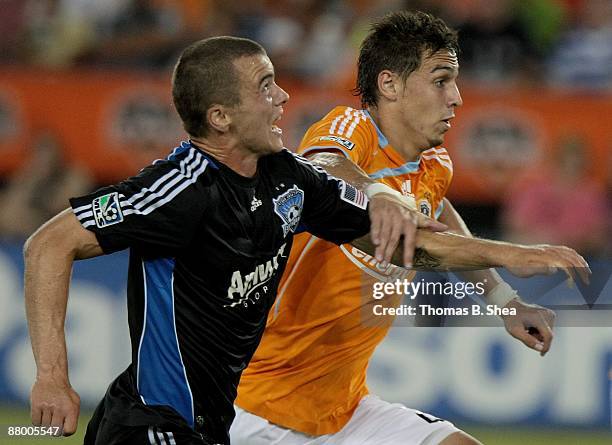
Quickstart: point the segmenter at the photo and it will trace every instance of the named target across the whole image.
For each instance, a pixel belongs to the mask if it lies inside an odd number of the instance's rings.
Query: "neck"
[[[252,177],[256,174],[257,168],[257,163],[260,155],[241,148],[234,144],[221,140],[212,140],[205,137],[191,137],[192,143],[206,153],[211,155],[217,160],[238,174],[245,177]]]
[[[415,143],[411,141],[401,121],[394,117],[388,108],[383,107],[369,106],[367,110],[378,127],[388,140],[389,144],[409,162],[415,161],[422,151]]]

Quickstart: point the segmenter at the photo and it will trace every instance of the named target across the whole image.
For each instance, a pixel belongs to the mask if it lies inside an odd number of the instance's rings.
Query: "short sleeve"
[[[191,153],[186,153],[174,159],[160,161],[142,170],[140,174],[114,185],[104,187],[91,194],[71,199],[70,203],[74,213],[83,227],[95,233],[100,245],[106,254],[127,248],[135,248],[151,254],[166,254],[178,251],[189,245],[200,223],[206,204],[206,189],[198,180],[211,168],[207,159],[194,149]]]
[[[363,110],[358,110],[348,107],[337,107],[322,119],[310,127],[300,143],[297,152],[303,155],[319,152],[340,152],[354,163],[364,168],[370,161],[378,142],[369,124],[367,116]]]
[[[342,180],[329,175],[326,171],[319,167],[314,165],[304,158],[295,154],[291,154],[297,167],[299,180],[304,186],[306,193],[301,223],[302,227],[307,231],[325,240],[338,244],[347,243],[368,233],[370,229],[370,222],[367,208],[368,200],[364,193]]]

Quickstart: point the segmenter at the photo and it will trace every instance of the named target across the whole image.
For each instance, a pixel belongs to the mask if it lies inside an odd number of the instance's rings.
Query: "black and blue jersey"
[[[134,177],[71,201],[74,212],[83,227],[94,232],[105,254],[129,248],[128,313],[132,348],[132,364],[108,389],[105,415],[122,425],[186,424],[215,442],[227,443],[239,378],[252,356],[262,336],[268,312],[274,301],[279,281],[287,261],[294,233],[305,231],[340,245],[369,232],[367,201],[360,192],[287,150],[260,158],[254,178],[242,177],[188,142],[183,142],[167,159],[157,161]]]

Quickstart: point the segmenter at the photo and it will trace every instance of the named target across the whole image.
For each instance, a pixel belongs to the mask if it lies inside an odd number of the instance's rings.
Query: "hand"
[[[518,277],[529,277],[538,274],[554,274],[558,269],[562,269],[571,282],[575,281],[576,273],[586,285],[589,283],[589,278],[591,271],[588,264],[581,255],[572,249],[564,246],[543,245],[525,246],[516,246],[506,257],[503,265],[509,272]]]
[[[49,379],[37,379],[32,388],[31,393],[31,417],[33,425],[46,427],[50,426],[59,427],[62,435],[67,436],[74,434],[77,428],[80,405],[80,398],[78,395],[67,382],[59,384]]]
[[[401,236],[403,236],[403,263],[405,267],[411,267],[415,246],[415,240],[417,228],[425,228],[435,231],[443,231],[449,228],[445,225],[425,216],[409,207],[407,203],[393,195],[385,193],[378,193],[370,199],[369,210],[371,225],[371,235],[372,241],[376,247],[375,256],[377,260],[383,264],[390,262]]]
[[[504,308],[516,308],[516,315],[508,315],[502,316],[506,330],[514,337],[522,342],[528,347],[540,352],[540,356],[544,356],[550,348],[553,338],[553,328],[556,315],[552,310],[537,305],[525,303],[518,298],[514,298]]]

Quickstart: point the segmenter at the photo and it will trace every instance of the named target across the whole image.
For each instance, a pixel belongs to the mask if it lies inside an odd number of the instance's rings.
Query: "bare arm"
[[[468,281],[483,283],[488,299],[491,300],[491,292],[496,292],[501,289],[508,298],[512,298],[505,306],[516,309],[516,315],[502,317],[507,331],[514,337],[521,341],[527,346],[538,351],[544,356],[552,344],[555,313],[550,310],[537,305],[523,303],[518,296],[504,281],[494,269],[484,269],[461,272],[462,277]],[[530,276],[536,273],[552,273],[561,268],[572,281],[578,274],[584,282],[588,284],[590,271],[589,267],[585,260],[573,250],[563,246],[550,246],[546,245],[524,246],[504,243],[508,248],[498,252],[500,261],[495,261],[486,267],[503,266],[510,272],[517,276]],[[464,221],[446,198],[440,219],[449,226],[451,231],[468,237],[472,236]],[[478,257],[481,250],[475,249],[469,252]],[[471,239],[475,242],[481,244],[482,240]]]
[[[68,366],[64,326],[72,265],[74,260],[88,258],[104,254],[94,234],[83,228],[74,215],[71,209],[67,209],[46,223],[27,240],[24,249],[25,271],[24,286],[26,313],[33,352],[37,368],[37,377],[31,393],[31,412],[33,424],[40,425],[61,427],[65,435],[70,435],[76,430],[79,408],[79,398],[70,386],[68,375]]]
[[[564,269],[569,276],[573,276],[573,271],[588,271],[588,266],[584,260],[572,250],[559,246],[527,246],[496,241],[474,238],[461,217],[448,200],[444,198],[444,209],[440,218],[445,225],[439,226],[435,225],[435,221],[417,212],[411,212],[418,220],[418,226],[438,230],[446,225],[449,230],[445,233],[428,230],[416,229],[417,225],[412,225],[415,239],[414,263],[412,267],[419,270],[464,271],[462,275],[469,281],[485,281],[485,290],[489,291],[503,281],[497,272],[489,268],[506,267],[512,274],[525,277],[540,273],[553,273],[556,265]],[[317,152],[309,158],[311,162],[322,167],[331,174],[345,180],[361,190],[376,182],[368,177],[363,170],[341,154]],[[371,235],[354,240],[351,244],[363,251],[373,255],[378,246],[370,238],[375,236]],[[393,263],[397,265],[405,264],[401,246],[397,250],[388,252]],[[381,212],[381,225],[388,215]],[[583,272],[582,277],[584,281],[588,281],[588,275]],[[389,200],[397,199],[389,194]]]
[[[464,236],[474,241],[469,254],[479,258],[483,253],[482,248],[487,246],[492,247],[496,245],[496,252],[494,258],[487,267],[504,267],[515,276],[526,277],[538,274],[547,274],[554,273],[559,268],[573,281],[577,275],[588,284],[590,271],[589,267],[585,260],[572,249],[562,246],[540,245],[523,245],[494,241],[483,240],[474,238],[461,217],[456,211],[450,202],[445,198],[443,211],[439,218],[449,227],[450,232]],[[485,282],[485,291],[489,292],[497,285],[504,282],[500,275],[493,269],[466,271],[461,273],[462,277],[469,281]]]
[[[390,262],[402,236],[404,245],[400,245],[401,256],[396,258],[396,263],[408,267],[412,266],[415,236],[417,227],[426,228],[433,230],[445,230],[446,226],[411,209],[407,202],[396,192],[390,189],[390,193],[382,192],[370,198],[369,213],[371,225],[369,248],[368,252],[375,256],[380,263]],[[312,163],[324,168],[327,172],[336,177],[344,180],[365,192],[368,186],[378,183],[368,177],[364,171],[350,160],[340,154],[327,153],[315,153],[309,158]]]
[[[503,281],[493,267],[504,267],[516,276],[526,277],[541,273],[553,273],[560,267],[572,280],[577,273],[587,283],[590,271],[585,260],[573,250],[566,247],[545,245],[525,246],[473,238],[463,220],[446,198],[440,221],[448,226],[450,232],[438,233],[415,229],[428,225],[415,222],[419,217],[419,221],[433,220],[411,212],[409,218],[405,212],[399,215],[400,224],[386,222],[385,212],[380,211],[372,216],[372,209],[378,204],[371,200],[370,206],[372,229],[370,235],[353,241],[352,245],[370,254],[374,254],[380,263],[383,251],[385,260],[397,264],[424,270],[461,271],[465,280],[483,283],[488,296],[503,293],[510,296],[511,300],[501,298],[504,305],[517,309],[517,316],[504,318],[506,330],[529,347],[538,351],[543,355],[549,350],[553,336],[554,313],[542,307],[523,303]],[[333,175],[344,179],[363,190],[373,182],[360,168],[340,154],[318,153],[310,159],[324,168]],[[394,250],[403,234],[404,250]],[[407,252],[414,257],[411,266]],[[380,238],[389,240],[383,247]],[[440,227],[428,226],[436,230]]]
[[[478,275],[479,272],[489,272],[488,268],[509,266],[520,260],[529,261],[533,257],[541,255],[540,263],[546,263],[548,258],[545,251],[537,246],[526,246],[484,239],[477,239],[472,237],[449,232],[435,232],[419,229],[417,233],[413,268],[419,270],[449,272],[447,271],[459,272],[463,275],[470,273]],[[363,251],[369,253],[374,249],[370,239],[366,236],[355,240],[351,244]],[[393,264],[401,264],[401,252],[398,248],[392,259]],[[493,270],[494,275],[500,276]],[[490,276],[484,273],[485,278]]]

